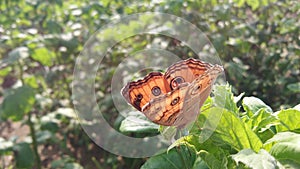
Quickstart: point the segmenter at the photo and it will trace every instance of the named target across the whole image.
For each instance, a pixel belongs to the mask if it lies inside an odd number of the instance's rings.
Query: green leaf
[[[259,6],[260,4],[259,0],[246,0],[247,3],[250,7],[251,5],[252,10],[256,10]]]
[[[256,112],[260,109],[262,108],[266,108],[264,109],[269,112],[273,112],[272,109],[261,100],[255,97],[244,97],[242,103],[243,107],[246,111],[249,117],[250,117]]]
[[[250,118],[248,118],[245,122],[246,125],[254,131],[263,142],[269,139],[274,135],[275,131],[275,126],[279,124],[279,120],[277,119],[275,115],[274,115],[269,112],[265,111],[265,108],[263,108],[258,111]]]
[[[277,133],[274,137],[268,140],[265,145],[273,145],[269,152],[270,152],[270,154],[274,156],[277,160],[281,161],[285,161],[285,164],[287,164],[288,160],[290,160],[298,164],[299,167],[300,165],[300,134],[298,134],[290,132],[280,132],[282,133]]]
[[[283,143],[278,143],[274,145],[270,151],[271,154],[277,159],[290,159],[296,162],[300,165],[300,147],[298,143],[285,142]],[[298,141],[300,141],[299,139]]]
[[[213,139],[209,139],[202,143],[201,144],[199,135],[189,135],[176,140],[172,145],[173,147],[181,145],[187,145],[190,147],[194,147],[196,151],[200,151],[197,154],[201,157],[201,161],[204,161],[206,165],[204,166],[215,169],[224,168],[228,167],[226,166],[228,162],[227,157],[228,156],[225,152],[221,147],[216,145],[213,141]]]
[[[265,6],[269,4],[270,3],[269,0],[261,0],[261,5]]]
[[[68,162],[63,159],[58,159],[51,162],[51,168],[55,168],[53,169],[58,168],[62,168],[63,165],[67,163]]]
[[[25,78],[24,79],[24,83],[29,86],[36,89],[36,88],[40,87],[39,86],[37,82],[37,80],[35,76],[30,76]]]
[[[297,93],[299,93],[300,91],[300,82],[296,83],[288,84],[287,87],[290,91]]]
[[[199,153],[199,155],[203,161],[205,161],[207,165],[210,169],[216,169],[225,168],[227,167],[223,165],[222,162],[223,161],[218,160],[214,155],[206,151],[202,150]]]
[[[56,34],[54,33],[59,33],[57,34],[61,33],[63,28],[60,26],[60,23],[52,20],[47,20],[46,26],[45,26],[47,30],[51,33]]]
[[[2,69],[1,67],[0,72],[0,76],[4,77],[5,76],[12,71],[12,67],[7,67]]]
[[[74,159],[67,156],[65,157],[64,157],[60,159],[55,160],[51,162],[51,168],[56,169],[83,169],[83,167],[78,163],[74,162],[73,163]]]
[[[244,5],[245,1],[246,0],[233,0],[236,4],[237,2],[238,7],[242,7]]]
[[[46,131],[38,131],[36,134],[38,144],[39,143],[44,143],[48,140],[54,137],[54,136],[50,131],[44,130]]]
[[[18,121],[22,119],[24,115],[31,111],[33,106],[35,102],[35,93],[33,89],[31,87],[27,86],[23,86],[13,90],[11,94],[5,97],[3,102],[2,105],[3,114],[1,116],[5,118],[8,118],[14,121]]]
[[[284,169],[299,169],[300,168],[300,164],[295,162],[292,160],[281,160],[283,159],[279,160],[282,165]]]
[[[278,167],[276,159],[273,157],[266,151],[262,149],[257,153],[250,149],[246,149],[242,150],[236,154],[231,156],[232,158],[236,163],[238,165],[240,162],[244,164],[248,167],[253,168],[265,169],[276,168]]]
[[[181,146],[177,148],[156,156],[154,156],[147,160],[145,164],[140,168],[142,169],[187,169],[192,168],[196,159],[196,152],[192,149],[185,146]]]
[[[237,113],[239,109],[238,108],[236,105],[236,103],[233,95],[231,91],[231,86],[227,85],[216,85],[213,94],[214,92],[215,97],[213,99],[216,106],[219,107],[224,108],[235,113]]]
[[[209,95],[208,97],[205,101],[200,110],[200,112],[201,112],[210,108],[214,106],[214,101]]]
[[[60,128],[58,124],[58,122],[54,122],[59,120],[55,119],[52,119],[54,120],[44,118],[40,125],[41,125],[41,130],[47,130],[53,133],[57,132]]]
[[[64,169],[83,169],[83,168],[80,164],[76,163],[67,163],[64,167]]]
[[[250,148],[256,151],[262,148],[262,143],[258,136],[239,118],[234,114],[228,110],[216,107],[214,107],[201,113],[198,120],[200,122],[206,121],[204,122],[208,125],[203,128],[201,132],[205,132],[210,133],[213,128],[214,132],[211,139],[218,142],[222,144],[226,143],[238,151],[243,149]],[[218,124],[214,124],[216,123],[215,119],[221,117],[215,117],[220,114],[222,115],[220,120],[219,120]],[[202,123],[199,123],[199,125],[193,125],[195,131],[197,127],[199,131],[200,130],[198,126]],[[216,129],[215,129],[215,125],[217,125]]]
[[[53,64],[53,60],[55,56],[55,54],[47,49],[48,48],[43,47],[42,48],[38,48],[34,50],[31,56],[33,59],[39,62],[43,65],[47,66],[51,66]]]
[[[277,125],[276,128],[278,132],[287,131],[299,131],[300,133],[300,111],[299,111],[295,109],[289,109],[285,110],[282,110],[277,113],[277,117],[279,118],[280,122],[283,125]]]
[[[214,106],[214,100],[210,97],[208,97],[201,108],[200,113],[204,112],[204,111],[209,109]],[[194,134],[199,135],[201,131],[200,131],[198,127],[194,126],[189,130],[189,134]],[[205,119],[203,118],[198,118],[197,121],[197,123],[195,123],[196,124],[198,123],[199,124],[205,124]],[[216,121],[217,124],[217,121],[221,118],[217,118],[215,119]],[[202,120],[204,121],[201,121]]]
[[[158,132],[159,126],[160,125],[155,124],[147,119],[143,114],[137,111],[133,111],[128,114],[128,115],[122,122],[120,126],[120,131],[123,132],[130,132],[143,133],[147,132],[148,133],[154,133]]]
[[[196,160],[192,169],[209,169],[209,168],[205,162],[206,161],[202,160],[202,158],[198,157]]]
[[[263,143],[264,143],[269,139],[273,137],[276,132],[275,131],[275,127],[270,127],[270,128],[261,132],[258,132],[257,134],[259,138],[260,138]]]
[[[29,144],[27,143],[19,143],[13,147],[15,155],[16,167],[19,168],[31,168],[33,166],[34,162],[34,155],[32,150]]]
[[[160,126],[159,128],[159,132],[160,132],[162,137],[166,140],[170,140],[174,139],[178,130],[175,126]],[[172,145],[167,149],[169,149],[173,148]]]
[[[271,126],[276,126],[274,125],[278,124],[278,119],[273,115],[269,112],[266,111],[265,108],[259,109],[246,123],[247,123],[249,127],[251,127],[253,131],[257,133],[258,132],[262,132],[268,129],[270,129]]]
[[[286,34],[294,31],[297,30],[298,26],[297,28],[297,24],[295,24],[296,22],[296,18],[287,19],[289,18],[285,19],[284,19],[281,24],[283,24],[279,27],[278,28],[278,29],[281,35],[282,34]]]
[[[215,141],[213,137],[212,137],[204,142],[200,142],[200,140],[199,135],[189,135],[185,137],[180,139],[179,140],[177,145],[181,144],[182,145],[187,145],[190,147],[194,147],[197,152],[198,150],[198,157],[201,157],[201,160],[205,162],[206,166],[210,168],[217,168],[215,169],[224,168],[233,168],[233,166],[235,166],[234,162],[230,159],[228,159],[228,155],[230,154],[231,148],[228,146],[221,146],[225,144],[223,143],[219,143]]]

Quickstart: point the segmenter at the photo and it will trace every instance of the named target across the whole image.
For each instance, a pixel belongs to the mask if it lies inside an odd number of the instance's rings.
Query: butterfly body
[[[145,114],[145,116],[155,123],[166,126],[176,126],[180,127],[184,126],[195,119],[199,112],[199,110],[202,105],[211,92],[212,86],[218,75],[224,71],[222,66],[218,65],[213,65],[199,60],[191,59],[180,61],[170,66],[164,74],[159,72],[152,72],[140,80],[127,83],[123,88],[121,92],[127,102],[137,109]]]

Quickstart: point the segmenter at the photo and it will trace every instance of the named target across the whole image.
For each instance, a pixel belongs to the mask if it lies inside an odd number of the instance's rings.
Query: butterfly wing
[[[137,81],[133,81],[128,83],[122,88],[121,92],[124,97],[128,103],[129,103],[133,106],[138,110],[141,111],[142,107],[152,99],[165,94],[170,91],[169,85],[167,83],[162,73],[158,72],[153,72],[144,77],[144,78]]]
[[[186,82],[190,83],[194,81],[197,77],[205,73],[205,72],[213,67],[214,66],[210,64],[202,61],[191,58],[190,59],[184,60],[176,63],[170,66],[167,70],[165,74],[165,77],[167,81],[170,85],[170,88],[173,89],[177,87],[180,83]]]
[[[205,94],[208,93],[206,92],[208,90],[210,94],[210,92],[213,84],[219,75],[224,71],[222,66],[218,65],[214,65],[203,74],[199,76],[189,85],[189,88],[186,99],[195,95],[203,95],[205,101],[209,94]]]
[[[142,79],[137,81],[130,82],[122,89],[121,93],[127,101],[129,103],[137,109],[143,112],[152,122],[162,125],[169,126],[173,125],[174,126],[183,127],[187,124],[195,119],[199,112],[200,108],[211,92],[213,84],[217,77],[224,69],[218,65],[213,65],[194,59],[189,59],[187,60],[181,61],[174,64],[168,68],[165,74],[158,72],[152,72]]]
[[[182,110],[184,101],[184,97],[186,94],[188,87],[189,83],[182,83],[177,89],[170,92],[159,97],[153,99],[142,108],[142,111],[147,117],[148,118],[155,123],[166,126],[170,126],[173,125],[179,115],[183,113]]]
[[[214,65],[203,74],[198,77],[191,83],[188,86],[183,104],[182,111],[183,113],[178,116],[176,122],[175,120],[174,125],[179,126],[184,126],[190,122],[191,122],[196,119],[197,116],[202,106],[207,98],[210,94],[212,90],[213,83],[214,83],[219,74],[223,72],[223,67],[222,67],[218,65]]]

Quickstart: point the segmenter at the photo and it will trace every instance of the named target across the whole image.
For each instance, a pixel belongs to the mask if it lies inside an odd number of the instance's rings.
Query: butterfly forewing
[[[146,76],[142,79],[128,83],[122,90],[121,92],[127,101],[129,103],[133,106],[140,111],[142,107],[152,99],[159,96],[167,93],[170,91],[169,86],[166,81],[162,73],[158,72],[152,72]]]

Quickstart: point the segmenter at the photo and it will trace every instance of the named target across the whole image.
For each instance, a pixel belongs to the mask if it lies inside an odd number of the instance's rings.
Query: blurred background
[[[223,64],[228,82],[232,87],[235,94],[245,93],[245,96],[256,96],[262,100],[274,110],[292,107],[299,103],[300,96],[300,3],[296,0],[185,0],[164,1],[160,0],[125,1],[117,0],[85,0],[81,1],[69,0],[32,0],[0,0],[0,7],[0,105],[0,168],[88,168],[111,169],[125,168],[132,169],[139,168],[147,159],[138,159],[126,158],[109,153],[94,144],[82,129],[76,117],[72,103],[72,79],[76,58],[82,50],[85,43],[93,33],[113,20],[127,15],[145,12],[160,12],[175,15],[192,23],[205,33],[215,48]],[[118,43],[108,53],[99,70],[101,76],[97,76],[95,89],[97,100],[107,121],[118,130],[123,117],[115,110],[111,96],[104,94],[110,91],[111,79],[118,64],[131,52],[154,46],[171,52],[183,58],[196,56],[190,49],[178,40],[166,36],[145,34],[133,36]],[[107,31],[107,36],[102,38],[116,38],[113,32]]]

